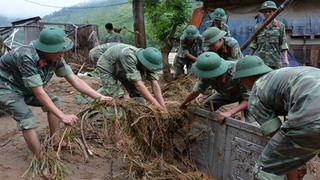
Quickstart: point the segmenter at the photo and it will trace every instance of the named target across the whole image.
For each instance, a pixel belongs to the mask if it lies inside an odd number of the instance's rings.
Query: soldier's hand
[[[163,119],[168,119],[170,116],[169,112],[165,111],[162,111],[161,116]]]
[[[283,63],[287,66],[285,67],[289,67],[290,65],[289,61],[287,60],[289,59],[284,59]]]
[[[112,97],[108,96],[101,96],[100,99],[100,101],[104,101],[108,104],[113,104],[115,101]]]
[[[130,96],[125,94],[124,97],[125,102],[126,101],[130,101],[131,100]]]
[[[297,168],[298,174],[298,179],[300,180],[304,179],[303,178],[307,173],[307,165],[305,164],[301,166],[302,167]]]
[[[226,112],[220,112],[218,115],[218,119],[217,120],[219,124],[223,124],[225,119],[228,117],[229,117],[233,114],[232,113],[228,111]]]
[[[73,124],[77,123],[78,117],[76,115],[72,114],[73,115],[64,115],[61,120],[63,123],[70,125],[75,125]]]
[[[202,103],[204,101],[203,94],[200,93],[196,98],[196,102],[198,103]]]
[[[187,105],[185,104],[181,104],[179,107],[180,110],[183,110],[187,108]]]

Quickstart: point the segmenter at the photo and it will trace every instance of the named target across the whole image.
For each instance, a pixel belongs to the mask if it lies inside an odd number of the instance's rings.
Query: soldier
[[[105,39],[105,42],[104,43],[116,42],[121,43],[123,42],[122,38],[120,34],[115,32],[113,28],[113,24],[111,23],[107,23],[106,25],[105,23],[105,28],[108,34]]]
[[[89,51],[89,58],[94,64],[95,66],[97,62],[101,55],[109,48],[114,45],[118,44],[117,42],[113,42],[111,43],[105,43],[100,45],[93,48]]]
[[[22,132],[23,136],[31,151],[41,159],[43,154],[39,151],[41,146],[36,132],[37,122],[31,110],[28,105],[40,107],[47,113],[50,132],[51,136],[58,131],[60,122],[71,125],[77,123],[78,117],[73,114],[65,114],[60,110],[61,104],[60,100],[55,96],[46,90],[44,88],[55,73],[59,77],[63,77],[76,89],[82,93],[96,99],[112,101],[111,97],[102,96],[74,74],[63,58],[64,52],[70,50],[73,46],[73,42],[69,39],[64,31],[57,27],[47,27],[41,31],[38,39],[30,45],[19,47],[7,53],[0,58],[0,107],[16,121],[18,129]],[[67,147],[67,143],[60,139],[60,137],[55,135],[53,138],[53,143],[56,147],[60,142],[63,147]],[[46,171],[42,173],[45,177],[49,176]]]
[[[144,105],[147,101],[166,113],[168,112],[164,101],[160,87],[157,81],[159,78],[157,71],[161,70],[163,66],[161,53],[156,49],[152,47],[149,47],[145,49],[137,48],[133,46],[125,44],[118,44],[111,47],[106,51],[103,54],[99,59],[97,63],[97,68],[100,74],[100,77],[102,81],[103,94],[114,97],[115,99],[119,99],[123,98],[120,93],[121,91],[121,86],[116,81],[120,81],[126,90],[125,95]],[[122,140],[119,127],[114,123],[115,137],[115,144],[119,150],[123,150]],[[146,75],[146,79],[150,81],[152,90],[154,97],[147,89],[142,80],[142,75]],[[109,109],[108,113],[114,113],[114,109]]]
[[[220,30],[216,27],[211,27],[204,31],[202,35],[203,37],[203,41],[202,46],[207,47],[208,47],[207,51],[215,52],[216,53],[222,58],[226,60],[236,60],[243,57],[238,41],[232,37],[225,37],[226,32]]]
[[[284,180],[287,173],[288,179],[297,179],[299,171],[295,170],[310,160],[315,156],[320,153],[320,110],[318,104],[320,100],[319,92],[320,84],[318,83],[320,78],[320,69],[311,67],[290,67],[273,70],[265,64],[261,58],[257,56],[248,56],[239,60],[236,65],[236,71],[233,79],[239,79],[247,89],[251,90],[251,94],[249,99],[248,108],[255,120],[260,124],[262,134],[267,137],[271,138],[257,161],[253,171],[255,178],[262,180],[268,179],[277,180]],[[284,120],[280,120],[278,116],[284,116]]]
[[[221,8],[216,8],[214,12],[211,15],[211,17],[214,19],[206,22],[205,23],[205,30],[209,28],[210,27],[216,27],[226,32],[225,36],[230,36],[230,32],[229,27],[224,21],[228,18],[227,17],[224,10]]]
[[[191,72],[191,67],[192,65],[196,60],[198,56],[198,52],[202,47],[202,37],[199,33],[198,29],[193,25],[189,25],[184,31],[182,36],[180,38],[180,45],[177,53],[174,59],[173,65],[174,67],[173,79],[178,79],[184,72],[184,67],[186,64],[187,68],[187,73],[190,74]]]
[[[288,56],[287,53],[288,47],[286,37],[285,28],[284,24],[274,19],[274,20],[263,29],[259,34],[256,39],[253,40],[250,45],[250,50],[249,55],[253,55],[257,51],[256,55],[260,57],[264,62],[268,66],[273,69],[278,69],[282,67],[280,53],[284,54],[283,55],[283,63],[287,66],[289,66]],[[260,8],[259,12],[263,13],[266,20],[277,10],[276,4],[272,1],[265,1]],[[264,22],[262,22],[254,26],[255,32]]]
[[[201,78],[201,80],[195,84],[192,91],[179,106],[180,109],[186,109],[186,104],[194,99],[201,93],[205,92],[210,85],[216,92],[206,99],[203,103],[206,108],[210,108],[212,103],[214,111],[218,110],[221,106],[237,102],[239,102],[238,106],[231,109],[226,112],[220,112],[218,116],[218,121],[221,125],[226,118],[231,116],[240,111],[244,110],[245,121],[251,123],[255,123],[251,117],[249,112],[247,109],[247,100],[249,96],[248,92],[243,86],[239,80],[234,80],[232,79],[235,69],[236,61],[226,61],[220,57],[216,53],[210,52],[205,52],[198,57],[197,61],[193,64],[192,69],[195,75]]]
[[[94,64],[96,66],[98,60],[106,50],[115,45],[120,44],[116,42],[112,42],[110,43],[105,43],[100,45],[93,48],[89,51],[89,58]],[[77,101],[80,102],[85,102],[93,100],[94,99],[86,98],[81,98],[84,96],[80,95],[77,97]],[[124,96],[124,97],[125,99],[129,99],[129,97],[124,95],[124,91],[126,91],[126,89],[124,88],[122,88],[122,92],[120,89],[119,94],[120,96]],[[97,90],[98,93],[102,92],[103,88],[101,88]],[[117,82],[120,84],[121,84],[121,82]],[[128,94],[127,92],[126,95]]]

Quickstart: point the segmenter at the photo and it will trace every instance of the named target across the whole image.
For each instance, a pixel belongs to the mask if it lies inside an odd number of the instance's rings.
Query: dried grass
[[[191,152],[195,149],[191,149],[197,135],[193,134],[190,130],[193,120],[191,112],[193,107],[181,112],[178,108],[183,99],[191,91],[196,79],[185,78],[174,82],[162,88],[165,99],[171,99],[166,104],[170,114],[168,118],[151,105],[144,105],[131,101],[125,101],[121,100],[112,105],[116,109],[120,107],[124,110],[125,115],[119,122],[122,132],[123,140],[125,147],[123,154],[127,166],[122,173],[111,175],[110,179],[195,179],[211,179],[206,175],[198,171],[191,157]],[[78,115],[79,119],[79,123],[73,127],[65,126],[61,128],[61,133],[67,128],[71,128],[65,136],[72,141],[77,142],[79,150],[83,152],[84,161],[88,161],[93,156],[97,156],[103,158],[110,158],[115,151],[115,148],[110,146],[110,142],[113,138],[112,129],[112,122],[103,112],[103,108],[110,105],[103,102],[95,101],[84,106]],[[44,154],[46,158],[53,157],[54,161],[47,162],[52,164],[47,167],[62,166],[60,161],[59,155],[53,153],[48,141],[44,141],[42,149],[47,153]],[[27,174],[32,177],[42,171],[31,171],[42,163],[34,161],[29,168]],[[70,173],[69,171],[58,171],[62,175],[58,178],[62,179]]]

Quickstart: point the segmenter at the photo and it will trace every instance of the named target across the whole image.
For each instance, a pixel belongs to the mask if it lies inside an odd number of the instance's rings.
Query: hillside
[[[99,33],[100,39],[104,39],[107,34],[106,29],[105,31],[104,25],[109,22],[113,23],[115,28],[119,28],[126,25],[130,29],[132,29],[132,5],[126,0],[117,0],[101,1],[93,0],[86,3],[83,3],[73,6],[61,9],[61,10],[53,13],[42,18],[42,22],[55,22],[64,23],[87,24],[97,24],[99,27]],[[134,40],[134,36],[127,31],[121,31],[121,34],[125,43],[131,44]]]

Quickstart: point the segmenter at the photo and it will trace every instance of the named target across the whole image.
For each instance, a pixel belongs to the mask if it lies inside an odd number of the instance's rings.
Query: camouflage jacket
[[[284,128],[295,128],[320,119],[320,111],[319,106],[320,98],[319,93],[320,85],[319,81],[320,77],[320,71],[318,68],[299,66],[301,67],[288,67],[275,70],[264,75],[257,79],[251,91],[248,107],[254,118],[261,126],[261,130],[264,135],[267,136],[271,134],[281,127]],[[278,116],[280,115],[286,116],[282,125]]]
[[[2,51],[4,43],[2,36],[0,34],[0,58],[2,55]]]
[[[254,49],[258,52],[257,53],[256,55],[262,58],[266,65],[274,69],[275,68],[280,68],[282,67],[281,62],[281,54],[280,56],[281,51],[289,49],[288,48],[285,30],[285,25],[282,23],[278,21],[274,20],[271,26],[269,27],[265,27],[260,33],[257,37],[257,38],[252,41],[250,45],[250,48]],[[263,24],[261,23],[258,24],[254,26],[254,31],[255,31]]]
[[[202,36],[200,35],[191,42],[193,43],[189,43],[188,40],[188,38],[187,40],[183,34],[180,38],[180,45],[178,50],[177,55],[179,58],[186,58],[184,57],[188,54],[194,55],[192,56],[198,57],[198,53],[197,51],[202,48]]]
[[[96,64],[101,55],[109,48],[114,45],[119,44],[115,42],[111,42],[113,43],[105,43],[100,45],[93,48],[89,51],[89,57],[91,61],[95,64]]]
[[[197,93],[204,93],[209,86],[210,88],[210,86],[223,96],[232,100],[239,99],[248,100],[249,96],[249,91],[244,87],[240,81],[240,79],[232,79],[235,72],[235,66],[237,61],[225,61],[228,63],[228,67],[227,71],[223,74],[217,77],[215,81],[204,78],[201,78],[201,80],[195,84],[194,88],[193,86],[193,91]]]
[[[214,20],[210,20],[210,21],[205,22],[205,26],[204,30],[208,29],[210,27],[216,27],[220,29],[221,30],[225,31],[226,33],[225,37],[226,36],[229,37],[230,35],[230,31],[229,27],[225,22],[221,21],[221,25],[220,26],[216,26],[214,22]]]
[[[106,51],[103,54],[99,59],[97,63],[97,66],[102,69],[109,72],[117,79],[121,80],[122,81],[130,82],[132,83],[138,81],[142,81],[142,75],[146,75],[146,79],[149,80],[158,80],[159,78],[158,74],[155,72],[147,72],[138,70],[137,67],[139,61],[136,55],[136,54],[139,49],[133,46],[126,44],[118,44],[111,47]]]
[[[226,60],[231,60],[229,61],[236,60],[237,60],[243,57],[243,55],[240,49],[240,47],[238,41],[232,37],[222,37],[223,42],[223,46],[221,51],[216,52],[219,56]]]
[[[120,34],[113,31],[111,32],[106,36],[105,41],[104,43],[108,43],[113,42],[121,43],[123,42],[122,38]]]
[[[73,73],[70,67],[63,59],[55,63],[54,62],[45,60],[44,58],[39,56],[36,50],[32,45],[19,47],[7,53],[0,58],[0,94],[11,92],[13,91],[22,95],[32,95],[33,93],[30,87],[45,86],[55,73],[59,77],[67,76]]]

